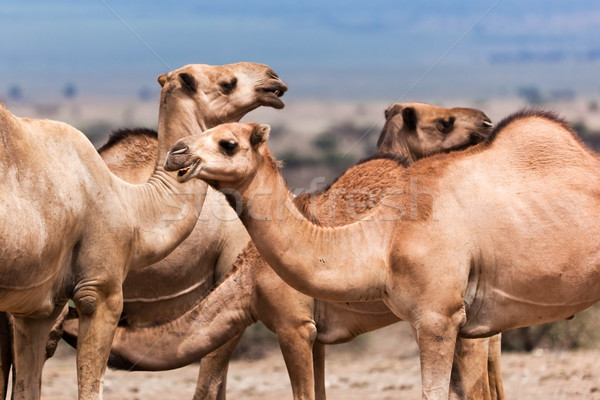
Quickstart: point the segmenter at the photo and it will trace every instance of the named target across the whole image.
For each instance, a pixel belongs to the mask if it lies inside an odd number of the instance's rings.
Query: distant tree
[[[325,133],[317,136],[312,142],[313,146],[317,148],[326,153],[330,153],[336,150],[338,145],[337,140],[335,136],[327,133]]]
[[[540,90],[536,87],[530,86],[528,87],[522,87],[518,89],[518,96],[524,99],[531,104],[543,104],[543,99]]]
[[[77,94],[77,90],[75,85],[76,84],[68,82],[63,89],[63,96],[67,99],[71,99],[75,98]]]
[[[21,87],[19,85],[15,84],[11,86],[10,86],[8,90],[8,95],[11,100],[16,101],[22,100],[23,96],[23,92]]]
[[[149,86],[144,86],[142,87],[141,87],[138,93],[138,97],[143,101],[149,101],[154,99],[155,93]]]

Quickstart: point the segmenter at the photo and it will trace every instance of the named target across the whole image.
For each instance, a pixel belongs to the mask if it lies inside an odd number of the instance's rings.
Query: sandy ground
[[[406,324],[398,324],[364,336],[348,344],[328,347],[326,384],[329,399],[359,400],[380,399],[420,399],[420,386],[419,363],[416,348]],[[504,354],[502,359],[503,375],[507,399],[543,399],[547,400],[578,399],[594,400],[600,398],[600,350],[572,351],[538,351],[531,354],[513,353]],[[141,372],[107,371],[104,391],[106,400],[192,399],[199,365],[192,365],[178,370],[162,372]],[[265,358],[255,360],[239,360],[232,362],[228,377],[228,398],[256,400],[292,399],[291,391],[285,367],[280,353],[275,349],[266,352]],[[76,399],[76,372],[72,350],[61,345],[56,356],[47,363],[45,368],[42,398],[46,400]]]

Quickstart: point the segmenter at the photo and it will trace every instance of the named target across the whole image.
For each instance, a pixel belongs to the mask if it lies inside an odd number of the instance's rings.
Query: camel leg
[[[317,341],[313,344],[313,367],[314,371],[315,393],[315,400],[326,400],[325,375],[325,344]]]
[[[14,360],[13,395],[13,399],[39,399],[41,395],[42,372],[44,364],[47,358],[48,344],[51,331],[55,325],[57,320],[63,313],[64,309],[64,305],[56,307],[50,316],[42,318],[29,318],[13,317],[13,350]]]
[[[443,313],[429,311],[418,313],[419,317],[413,323],[415,329],[420,356],[422,389],[422,400],[447,400],[449,396],[451,374],[459,325],[464,320],[464,313],[462,309],[451,316]]]
[[[305,323],[301,327],[281,329],[277,330],[278,340],[291,382],[293,397],[294,400],[315,400],[315,387],[313,365],[313,344],[316,337],[316,328],[313,323]]]
[[[226,382],[229,363],[234,352],[243,334],[240,334],[206,356],[202,358],[200,368],[197,384],[194,395],[193,400],[207,400],[209,399],[226,400]]]
[[[489,339],[472,339],[458,338],[456,344],[456,348],[451,378],[451,399],[454,396],[459,399],[465,398],[471,400],[491,400],[491,396],[488,378],[488,345]]]
[[[95,286],[80,284],[81,288],[74,294],[74,300],[79,316],[79,323],[77,343],[77,370],[79,400],[96,400],[102,398],[103,379],[106,368],[110,350],[119,318],[122,310],[123,301],[120,281],[111,283],[100,286]]]
[[[0,399],[4,400],[6,397],[8,389],[8,382],[10,370],[12,367],[12,327],[9,314],[1,311],[0,316],[0,371],[2,375],[0,383]]]
[[[489,338],[488,374],[489,384],[492,400],[504,400],[505,398],[501,369],[501,334],[497,334]]]

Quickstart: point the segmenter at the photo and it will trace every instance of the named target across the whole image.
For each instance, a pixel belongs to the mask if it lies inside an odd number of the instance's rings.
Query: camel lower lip
[[[188,180],[192,179],[197,169],[199,173],[199,165],[201,170],[201,164],[197,161],[195,161],[189,166],[185,168],[182,168],[178,170],[177,177],[178,181],[183,183],[188,181]]]

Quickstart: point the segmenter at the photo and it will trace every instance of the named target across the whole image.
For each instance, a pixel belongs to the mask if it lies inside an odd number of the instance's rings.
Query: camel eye
[[[441,132],[446,134],[451,132],[453,130],[455,118],[451,117],[447,119],[439,119],[437,120],[438,130]]]
[[[219,143],[220,148],[228,155],[232,156],[238,147],[238,143],[232,140],[220,140]]]
[[[230,94],[235,88],[237,84],[237,78],[234,77],[234,78],[229,81],[224,81],[219,83],[222,89],[224,94]]]

